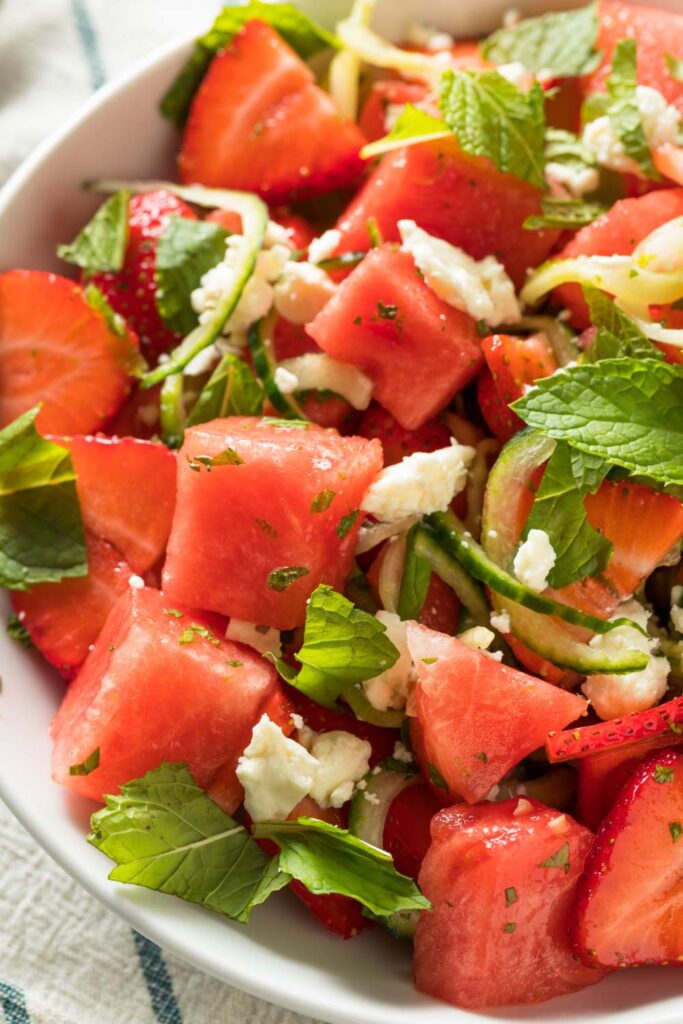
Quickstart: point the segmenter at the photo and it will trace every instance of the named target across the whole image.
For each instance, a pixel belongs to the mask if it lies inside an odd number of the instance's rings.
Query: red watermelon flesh
[[[275,669],[248,647],[221,639],[213,630],[214,621],[187,607],[172,605],[161,592],[150,588],[130,589],[113,608],[94,647],[66,695],[53,724],[52,778],[80,795],[97,800],[166,761],[186,761],[199,785],[208,785],[220,766],[233,761],[248,743],[253,726],[280,689]],[[88,774],[70,774],[71,766],[83,764],[98,749],[100,765]]]
[[[162,585],[168,599],[206,608],[247,621],[289,629],[304,623],[307,599],[321,582],[342,590],[350,571],[361,517],[356,514],[366,490],[383,465],[380,443],[355,437],[342,437],[332,430],[245,417],[231,417],[188,429],[178,463],[178,498]],[[212,467],[201,462],[219,456],[228,460]]]
[[[569,937],[570,912],[578,879],[594,836],[574,820],[534,801],[520,798],[495,804],[457,805],[439,812],[432,821],[432,843],[420,870],[419,885],[434,907],[420,915],[415,938],[414,970],[417,989],[455,1005],[476,1009],[493,1006],[536,1003],[577,990],[601,980],[606,972],[581,966],[571,952]]]
[[[421,278],[410,255],[390,244],[371,252],[339,287],[336,293],[307,329],[319,346],[333,358],[356,365],[375,381],[374,397],[407,430],[417,429],[443,409],[458,391],[474,378],[483,360],[480,339],[473,318],[443,302]]]
[[[524,219],[540,211],[540,192],[528,183],[501,172],[485,159],[465,155],[453,140],[409,146],[386,155],[337,223],[342,236],[338,251],[368,250],[370,243],[367,227],[368,218],[375,217],[384,239],[391,242],[399,239],[397,221],[410,218],[428,232],[458,246],[477,259],[493,254],[500,259],[518,287],[523,283],[528,268],[537,266],[546,258],[559,236],[556,231],[530,231],[523,228]]]
[[[505,665],[451,637],[412,623],[408,627],[409,650],[417,669],[416,705],[425,760],[444,780],[452,796],[459,795],[471,804],[481,800],[500,779],[526,756],[544,743],[548,733],[558,727],[554,722],[568,724],[581,716],[587,707],[584,699]]]

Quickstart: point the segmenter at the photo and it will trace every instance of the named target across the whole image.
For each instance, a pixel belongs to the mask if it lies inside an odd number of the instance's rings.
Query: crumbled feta
[[[184,371],[184,376],[199,376],[208,372],[213,366],[216,361],[218,355],[218,351],[215,345],[209,345],[190,360]]]
[[[284,366],[281,365],[276,368],[274,375],[274,383],[281,393],[287,395],[292,394],[301,387],[297,376]]]
[[[476,320],[485,322],[492,327],[519,320],[522,312],[513,285],[503,265],[491,254],[478,262],[456,246],[430,235],[410,220],[400,220],[398,224],[403,250],[411,254],[426,282],[441,299],[453,307],[467,313]]]
[[[336,286],[329,276],[319,266],[306,262],[290,262],[284,269],[274,288],[274,304],[277,311],[282,317],[295,324],[308,323],[313,320],[335,293]]]
[[[253,323],[267,315],[273,303],[273,285],[282,274],[290,258],[291,251],[288,247],[277,244],[268,249],[263,249],[258,255],[254,272],[247,282],[236,308],[223,329],[225,335],[245,330]],[[223,296],[233,288],[240,268],[242,249],[245,241],[242,235],[230,235],[226,242],[226,252],[223,260],[202,276],[199,287],[191,293],[192,307],[198,315],[200,323],[205,323],[210,319]]]
[[[619,654],[629,650],[641,651],[649,655],[648,665],[642,671],[618,675],[591,675],[581,688],[601,719],[608,720],[626,715],[632,712],[646,710],[656,705],[666,691],[670,666],[667,658],[652,653],[657,647],[657,639],[646,636],[630,626],[621,626],[606,634],[597,635],[591,639],[590,646],[612,654]],[[650,613],[634,599],[620,606],[613,618],[628,617],[646,629]]]
[[[302,716],[296,713],[291,713],[290,718],[292,723],[297,730],[302,730],[305,724]]]
[[[678,145],[680,141],[681,117],[679,111],[672,105],[668,104],[664,96],[657,90],[648,86],[639,85],[636,89],[636,99],[647,144],[651,150],[667,144]],[[588,123],[583,130],[582,141],[595,155],[599,164],[618,172],[642,176],[642,170],[637,162],[627,155],[623,145],[608,116],[604,115]]]
[[[393,759],[402,763],[409,764],[415,763],[413,755],[405,746],[401,741],[396,741],[393,750]]]
[[[371,401],[374,385],[373,380],[352,364],[339,361],[324,353],[307,353],[282,361],[280,366],[296,376],[299,390],[329,390],[346,399],[353,408],[360,410],[367,409]]]
[[[498,613],[492,613],[490,619],[491,626],[496,630],[507,635],[511,632],[511,622],[509,613],[504,610]]]
[[[517,61],[497,66],[496,71],[511,84],[521,91],[526,92],[533,86],[534,77],[521,62]]]
[[[548,585],[548,576],[556,562],[556,554],[550,542],[548,534],[544,530],[532,529],[529,533],[528,537],[520,546],[514,558],[513,567],[516,577],[526,586],[530,589],[539,592],[545,589]]]
[[[371,792],[364,792],[363,796],[365,800],[369,803],[374,806],[378,806],[380,803],[380,799],[379,795]]]
[[[683,634],[683,607],[680,602],[683,600],[683,586],[675,586],[671,592],[671,621],[676,631]]]
[[[272,248],[277,245],[291,247],[291,229],[285,227],[272,220],[269,220],[265,231],[263,244],[264,248]]]
[[[546,164],[545,171],[545,177],[550,187],[559,186],[567,192],[572,198],[579,198],[594,191],[599,187],[600,177],[597,167],[564,164],[559,162],[551,161]]]
[[[268,653],[280,658],[282,653],[281,644],[281,636],[279,631],[273,627],[251,623],[247,621],[231,618],[226,631],[226,639],[246,645],[262,654]]]
[[[335,252],[339,246],[342,238],[341,231],[337,229],[329,229],[320,236],[312,240],[308,248],[308,261],[312,264],[317,264],[331,257]]]
[[[300,800],[309,793],[319,770],[318,761],[300,744],[286,737],[279,727],[264,714],[253,730],[251,740],[237,764],[236,774],[245,791],[245,808],[255,822],[267,820],[284,820]]]
[[[495,635],[492,630],[482,626],[475,626],[458,635],[458,639],[467,646],[482,652],[486,651],[495,639]]]
[[[339,808],[351,798],[355,784],[367,774],[372,749],[370,743],[344,731],[337,730],[316,735],[309,751],[319,763],[319,767],[310,790],[310,796],[323,808],[332,807]]]
[[[467,481],[467,472],[476,452],[473,447],[459,445],[454,440],[450,447],[428,453],[418,452],[404,458],[401,463],[387,467],[379,473],[368,490],[361,504],[363,510],[386,522],[397,521],[411,515],[424,515],[447,510],[454,496],[464,489]]]
[[[424,49],[430,52],[436,52],[450,49],[454,44],[454,39],[449,33],[439,30],[432,26],[419,23],[414,23],[410,25],[406,34],[406,41],[414,46]]]
[[[374,708],[380,711],[405,708],[409,694],[415,681],[415,675],[412,660],[408,649],[407,636],[407,623],[401,620],[398,615],[387,611],[377,611],[376,619],[386,628],[386,635],[399,651],[399,657],[395,664],[377,676],[362,683],[366,698]]]
[[[143,589],[145,585],[143,578],[138,575],[134,574],[129,577],[128,581],[128,585],[133,589]]]

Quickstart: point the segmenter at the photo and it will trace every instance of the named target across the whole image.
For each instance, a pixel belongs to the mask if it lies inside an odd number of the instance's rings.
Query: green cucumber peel
[[[282,392],[276,383],[275,376],[276,365],[268,349],[265,338],[268,318],[251,325],[247,333],[248,348],[251,354],[255,371],[262,384],[266,396],[277,411],[283,418],[300,420],[304,418],[301,410],[298,405]]]

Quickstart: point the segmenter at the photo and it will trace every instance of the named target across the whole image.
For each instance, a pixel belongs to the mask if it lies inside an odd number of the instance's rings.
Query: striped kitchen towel
[[[47,857],[0,803],[0,1023],[9,1024],[306,1024],[306,1019],[247,996],[181,963],[100,906]],[[200,32],[210,23],[219,5],[217,0],[192,0],[192,4],[159,0],[0,0],[0,184],[31,149],[81,105],[93,90],[175,36]]]

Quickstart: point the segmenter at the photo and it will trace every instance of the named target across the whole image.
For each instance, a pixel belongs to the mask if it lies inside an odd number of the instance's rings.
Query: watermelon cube
[[[80,795],[98,800],[165,761],[186,761],[199,785],[207,786],[221,765],[234,764],[248,742],[255,722],[279,702],[280,686],[275,668],[249,648],[223,639],[215,621],[184,606],[172,606],[160,591],[150,588],[129,588],[113,608],[96,643],[66,695],[53,724],[52,778]]]
[[[424,281],[415,266],[412,256],[389,244],[371,252],[341,285],[336,293],[307,329],[318,345],[332,357],[356,365],[375,381],[374,398],[393,415],[400,425],[409,430],[417,429],[443,409],[458,391],[474,378],[483,361],[480,338],[473,318],[443,302]]]
[[[168,598],[254,623],[289,629],[304,623],[307,599],[321,582],[342,589],[350,572],[360,521],[358,511],[364,494],[382,466],[381,443],[357,437],[344,437],[312,424],[242,417],[215,420],[187,430],[178,463],[178,499],[163,576],[163,588]]]

